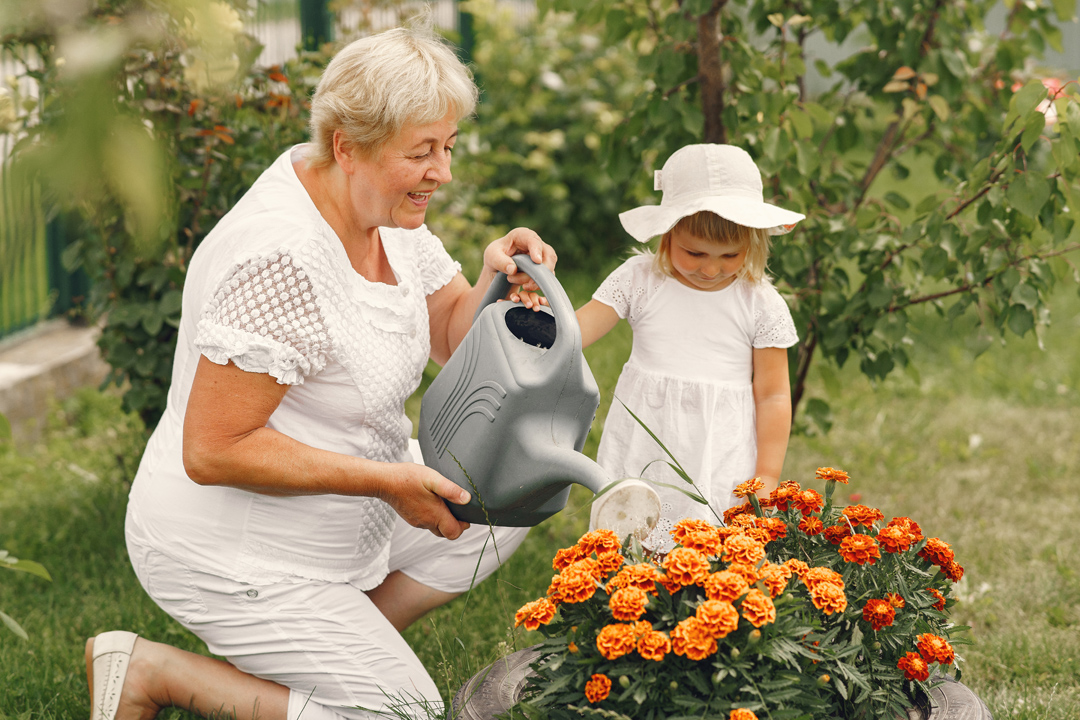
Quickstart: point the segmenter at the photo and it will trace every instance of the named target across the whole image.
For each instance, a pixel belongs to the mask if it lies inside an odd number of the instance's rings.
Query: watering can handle
[[[568,349],[575,354],[581,352],[581,343],[580,328],[571,302],[552,271],[544,265],[535,263],[529,255],[524,253],[513,256],[513,260],[519,272],[525,272],[536,282],[546,298],[555,318],[557,333],[552,349],[562,350],[567,343],[571,344]],[[481,301],[474,316],[474,323],[485,307],[505,298],[511,286],[505,273],[498,272]]]

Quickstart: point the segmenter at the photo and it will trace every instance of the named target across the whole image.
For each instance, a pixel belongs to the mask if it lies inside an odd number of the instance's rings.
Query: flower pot
[[[474,675],[459,689],[452,701],[453,717],[458,720],[490,720],[507,712],[520,698],[532,663],[541,656],[537,645],[507,655]],[[907,718],[897,720],[992,720],[992,716],[986,705],[970,688],[946,675],[944,683],[931,690],[932,707],[928,710],[920,708],[909,709]]]

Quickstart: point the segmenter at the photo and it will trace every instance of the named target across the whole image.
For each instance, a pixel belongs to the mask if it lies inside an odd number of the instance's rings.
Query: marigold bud
[[[625,675],[621,675],[618,680],[620,686],[624,688],[629,687],[630,683],[630,679]]]
[[[732,659],[736,659],[740,656],[741,652],[736,646],[731,649],[730,655]],[[761,632],[756,630],[753,632]]]
[[[748,638],[750,644],[752,645],[757,643],[761,640],[762,634],[760,630],[755,629],[749,633]]]
[[[672,692],[678,691],[679,685],[677,681],[671,681],[669,687]]]
[[[831,678],[828,674],[823,674],[817,678],[817,682],[819,686],[824,686],[830,682]]]

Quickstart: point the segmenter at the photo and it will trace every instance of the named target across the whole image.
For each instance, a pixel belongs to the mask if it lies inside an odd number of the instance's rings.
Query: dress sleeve
[[[642,305],[650,285],[646,280],[651,260],[644,256],[635,256],[625,262],[613,271],[593,294],[592,298],[613,308],[621,319],[631,319]]]
[[[330,347],[325,321],[308,275],[288,253],[279,252],[243,262],[227,275],[206,304],[196,328],[195,346],[212,362],[223,365],[231,360],[244,371],[271,374],[280,384],[299,385],[307,376],[324,369]]]
[[[752,343],[754,348],[764,348],[771,347],[786,348],[795,345],[799,340],[790,311],[782,296],[770,285],[762,285],[755,311],[755,335]]]
[[[415,232],[416,242],[415,248],[421,283],[425,296],[435,292],[450,282],[461,269],[460,263],[454,261],[445,249],[440,239],[428,230],[425,225]]]

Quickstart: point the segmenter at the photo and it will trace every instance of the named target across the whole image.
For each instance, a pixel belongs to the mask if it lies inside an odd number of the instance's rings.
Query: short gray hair
[[[479,93],[469,71],[450,46],[427,26],[397,28],[353,41],[337,53],[323,73],[312,99],[309,125],[313,147],[307,158],[311,167],[326,167],[334,162],[333,137],[338,129],[344,133],[346,145],[370,157],[376,153],[408,124],[422,125],[436,122],[453,113],[458,121],[474,112]]]

